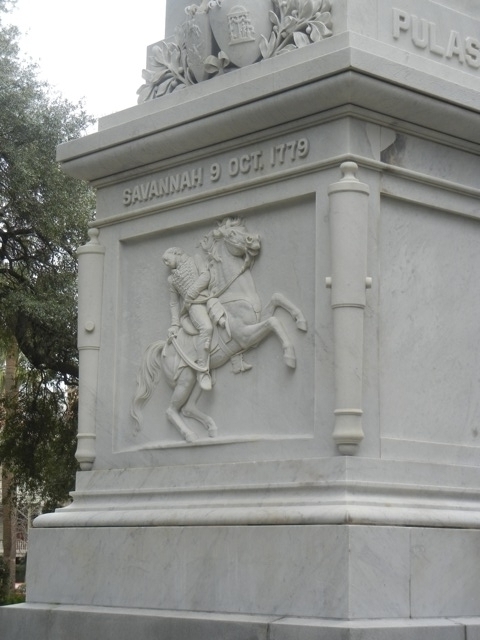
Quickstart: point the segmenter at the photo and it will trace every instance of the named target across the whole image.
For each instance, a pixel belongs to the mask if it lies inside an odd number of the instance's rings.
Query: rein
[[[196,300],[189,303],[190,304],[204,304],[208,301],[212,299],[217,298],[225,293],[228,289],[233,283],[237,279],[246,271],[249,266],[247,263],[249,257],[246,257],[243,265],[241,269],[238,274],[234,275],[221,289],[214,294],[212,294],[207,297],[200,300]]]
[[[212,299],[217,298],[227,291],[232,284],[244,273],[250,265],[250,256],[247,254],[244,260],[244,264],[238,273],[231,278],[221,289],[214,294],[212,294],[202,299],[190,302],[189,304],[204,304]],[[188,366],[194,370],[201,373],[205,373],[209,371],[209,367],[201,367],[188,356],[183,350],[175,337],[171,337],[169,340],[180,357],[185,363]],[[228,348],[221,339],[221,341],[226,348],[228,354]]]
[[[203,367],[199,366],[196,362],[192,361],[184,352],[178,343],[176,338],[172,337],[170,340],[173,346],[181,358],[187,365],[193,369],[198,372],[205,373],[209,371],[208,367]]]

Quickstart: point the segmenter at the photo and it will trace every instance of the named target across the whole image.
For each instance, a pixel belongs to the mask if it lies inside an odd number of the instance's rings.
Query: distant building
[[[16,544],[16,557],[21,558],[25,556],[27,552],[28,540],[28,533],[30,521],[30,518],[28,510],[20,508],[17,511],[17,530],[16,535],[17,539]],[[3,556],[3,506],[0,500],[0,556]],[[1,496],[2,482],[2,478],[0,472],[0,494]]]

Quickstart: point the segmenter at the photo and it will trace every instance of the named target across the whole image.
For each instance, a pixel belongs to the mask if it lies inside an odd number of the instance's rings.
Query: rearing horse
[[[282,323],[273,315],[277,306],[284,309],[295,319],[298,330],[307,331],[307,324],[303,313],[283,295],[275,293],[263,311],[251,273],[251,267],[261,248],[260,238],[258,234],[249,233],[240,219],[227,218],[203,238],[200,244],[207,256],[211,276],[206,303],[211,300],[211,314],[215,323],[210,358],[210,369],[217,369],[231,359],[235,374],[252,368],[243,361],[242,353],[256,346],[270,334],[275,334],[283,347],[285,365],[295,369],[296,361],[294,347]],[[162,370],[174,392],[166,412],[167,418],[188,443],[197,439],[197,435],[185,422],[183,417],[193,418],[202,424],[211,438],[216,436],[217,426],[211,417],[199,410],[196,404],[202,391],[197,380],[195,338],[193,327],[185,324],[176,337],[166,341],[160,340],[149,345],[145,352],[137,377],[137,387],[132,406],[132,415],[136,422],[135,432],[142,427],[142,408],[151,396],[159,380]]]

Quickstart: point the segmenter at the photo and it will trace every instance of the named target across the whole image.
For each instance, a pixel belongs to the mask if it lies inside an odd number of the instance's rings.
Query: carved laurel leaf
[[[323,38],[320,31],[318,27],[314,22],[310,22],[309,24],[310,28],[309,36],[311,41],[313,42],[317,42],[323,39]]]
[[[152,82],[152,78],[154,74],[155,73],[148,69],[143,69],[142,74],[143,79],[150,83]]]
[[[269,11],[269,16],[270,22],[274,25],[279,26],[280,24],[279,18],[278,17],[276,13],[272,11]]]
[[[322,11],[329,12],[330,12],[332,7],[331,2],[330,0],[323,0],[323,2],[321,5],[321,7]]]
[[[302,5],[304,0],[282,0],[280,3],[280,7],[283,8],[286,14],[290,15],[294,12],[298,13],[301,9],[301,5]]]
[[[306,46],[310,44],[310,38],[305,34],[301,32],[295,32],[293,35],[294,40],[295,44],[298,48],[301,48]]]
[[[289,44],[281,49],[277,50],[275,54],[275,55],[279,55],[293,51],[297,49],[297,46],[294,44]]]
[[[166,66],[170,66],[171,58],[171,53],[168,47],[166,45],[163,49],[164,65]]]
[[[312,15],[314,15],[322,10],[323,0],[312,0],[312,4],[313,10]]]
[[[266,38],[262,33],[260,37],[259,47],[261,54],[264,59],[270,57],[269,52],[269,44]]]
[[[167,76],[171,75],[171,73],[169,69],[165,67],[162,68],[155,73],[153,74],[151,79],[151,83],[155,85],[160,84],[162,80],[164,80]]]
[[[165,57],[163,49],[158,45],[157,45],[153,47],[151,59],[152,59],[152,62],[161,65],[165,65],[166,61],[165,62]]]
[[[179,72],[181,65],[182,67],[181,60],[181,51],[177,46],[171,53],[171,61],[170,65],[172,69],[173,70],[177,73]]]
[[[166,42],[164,43],[166,48],[170,54],[171,55],[177,50],[179,49],[179,45],[177,43],[171,42]]]
[[[315,13],[314,8],[312,1],[313,0],[306,0],[301,8],[300,12],[299,17],[301,20],[305,20],[310,18],[313,17],[314,13]]]
[[[276,36],[275,32],[272,32],[268,41],[264,35],[261,35],[261,40],[259,46],[262,56],[265,59],[271,57],[275,49],[276,40]]]
[[[332,17],[330,12],[324,12],[320,14],[315,16],[315,20],[317,23],[317,21],[322,23],[330,30],[332,27]]]
[[[289,15],[284,18],[282,25],[281,23],[280,29],[286,33],[291,33],[294,31],[298,24],[298,20],[292,16],[290,15]]]
[[[156,97],[159,97],[168,93],[172,93],[176,86],[176,82],[174,78],[170,77],[170,78],[159,85],[156,90]]]
[[[316,42],[333,34],[332,32],[324,22],[315,20],[317,21],[308,22],[312,29],[310,36],[313,42]],[[314,38],[313,34],[315,30],[318,34],[318,38]]]
[[[188,26],[184,24],[179,26],[175,29],[175,42],[176,46],[181,47],[185,41],[186,33]],[[188,10],[189,6],[184,12],[188,14],[187,10]]]
[[[153,89],[152,85],[150,84],[143,84],[137,91],[138,98],[137,101],[138,104],[142,104],[142,103],[147,101],[148,100],[152,97]]]

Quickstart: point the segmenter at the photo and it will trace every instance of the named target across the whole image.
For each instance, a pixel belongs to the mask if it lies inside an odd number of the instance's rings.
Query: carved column
[[[331,304],[333,308],[335,377],[335,424],[333,437],[342,455],[353,455],[364,436],[362,425],[363,330],[364,324],[364,311],[366,304],[366,288],[371,284],[366,274],[368,227],[368,205],[369,187],[356,178],[358,167],[354,162],[345,162],[340,166],[343,176],[340,181],[329,186],[332,265],[332,275],[327,280],[327,286],[332,287]]]
[[[82,470],[91,470],[95,458],[95,446],[96,432],[95,421],[96,395],[98,371],[98,354],[100,346],[101,318],[101,312],[103,285],[103,275],[105,248],[98,241],[99,229],[89,229],[90,242],[79,248],[77,252],[79,264],[78,333],[79,363],[79,394],[78,443],[76,456]]]

